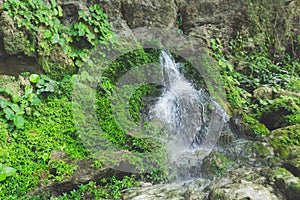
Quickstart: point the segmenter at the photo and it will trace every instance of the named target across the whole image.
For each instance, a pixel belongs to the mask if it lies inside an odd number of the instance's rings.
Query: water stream
[[[227,117],[225,113],[219,104],[212,100],[205,88],[198,90],[195,88],[191,81],[187,80],[180,71],[181,65],[174,60],[170,53],[163,51],[160,57],[162,72],[162,76],[164,87],[163,93],[158,99],[156,103],[150,110],[150,119],[153,120],[160,121],[163,125],[167,133],[163,139],[166,143],[166,149],[171,161],[172,169],[172,176],[177,180],[188,180],[201,177],[201,164],[204,157],[210,153],[215,146],[220,135]]]

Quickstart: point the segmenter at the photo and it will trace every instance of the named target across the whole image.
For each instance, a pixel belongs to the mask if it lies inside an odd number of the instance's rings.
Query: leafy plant
[[[5,180],[7,177],[12,176],[16,173],[16,169],[15,169],[11,167],[7,167],[3,166],[4,165],[0,163],[0,182]]]
[[[38,95],[44,93],[50,92],[54,92],[56,87],[57,87],[57,82],[51,79],[47,76],[43,74],[39,75],[35,74],[31,74],[29,78],[30,82],[36,84],[37,91],[36,91]]]
[[[13,123],[11,128],[15,127],[18,129],[22,129],[24,128],[25,118],[24,120],[24,115],[32,115],[30,106],[35,106],[39,104],[40,102],[39,98],[33,93],[32,87],[26,85],[25,89],[25,93],[24,95],[20,97],[16,95],[11,91],[8,89],[4,88],[0,88],[0,93],[3,93],[10,96],[11,101],[10,101],[6,99],[0,98],[0,107],[2,108],[2,112],[0,112],[5,118],[8,122],[12,122]]]
[[[103,12],[98,4],[92,5],[89,8],[89,12],[80,10],[78,13],[78,17],[77,22],[67,26],[61,23],[61,17],[63,17],[63,10],[56,0],[45,1],[41,0],[32,0],[26,1],[14,0],[10,1],[6,0],[3,4],[4,12],[6,12],[14,21],[26,40],[24,44],[23,51],[26,55],[34,56],[38,55],[40,57],[39,62],[47,73],[51,75],[51,77],[58,79],[63,77],[60,73],[63,71],[67,73],[73,72],[75,71],[74,66],[79,67],[88,60],[89,50],[97,45],[101,42],[110,39],[113,33],[110,29],[107,15]]]

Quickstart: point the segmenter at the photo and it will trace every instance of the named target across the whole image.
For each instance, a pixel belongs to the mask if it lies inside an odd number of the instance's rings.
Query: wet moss
[[[212,152],[209,156],[204,159],[202,166],[203,176],[206,178],[213,179],[216,177],[221,177],[230,167],[233,163],[228,160],[223,154],[216,152]]]

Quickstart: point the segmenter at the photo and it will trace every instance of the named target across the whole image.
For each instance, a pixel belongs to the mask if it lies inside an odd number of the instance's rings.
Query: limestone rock
[[[213,200],[222,199],[228,200],[235,199],[249,199],[253,200],[260,199],[264,199],[277,200],[282,199],[281,196],[276,193],[274,189],[266,184],[266,178],[260,174],[260,170],[253,168],[239,168],[232,171],[228,172],[220,179],[216,181],[209,185],[207,189],[209,191],[209,199]]]
[[[226,188],[222,188],[214,190],[209,194],[209,199],[212,200],[217,200],[221,199],[224,200],[233,200],[231,199],[241,200],[245,199],[252,200],[276,200],[279,198],[274,197],[267,188],[261,185],[254,184],[250,183],[243,183],[239,184],[234,184],[226,185]]]
[[[243,25],[247,24],[248,17],[247,16],[247,12],[243,12],[244,7],[242,1],[226,1],[226,2],[218,0],[209,1],[201,0],[192,0],[180,7],[179,11],[183,16],[183,20],[182,27],[183,31],[194,37],[198,38],[201,43],[205,45],[209,45],[210,39],[214,38],[220,38],[224,41],[228,41],[231,36],[237,30],[241,30]]]
[[[129,27],[133,29],[139,27],[155,27],[172,28],[176,25],[177,9],[174,0],[163,0],[165,1],[157,0],[146,0],[142,1],[138,0],[126,0],[122,2],[122,12],[124,19],[128,22]]]
[[[285,195],[287,199],[292,200],[299,199],[300,193],[300,180],[299,178],[294,176],[291,172],[283,168],[279,168],[275,169],[265,170],[262,174],[267,177],[268,181],[268,183],[272,185],[275,189],[276,191],[281,193]]]
[[[204,193],[202,192],[190,189],[188,187],[181,184],[164,184],[162,185],[157,185],[149,187],[136,188],[128,191],[124,194],[122,199],[125,200],[156,200],[200,200],[205,199],[204,197]]]

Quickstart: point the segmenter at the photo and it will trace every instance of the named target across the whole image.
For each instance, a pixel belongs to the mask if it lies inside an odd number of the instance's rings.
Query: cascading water
[[[176,172],[175,176],[177,180],[187,180],[194,177],[200,177],[201,173],[199,168],[203,159],[214,147],[220,135],[226,118],[226,114],[216,102],[212,101],[205,89],[197,90],[190,81],[188,81],[180,71],[180,64],[176,63],[170,54],[163,50],[161,56],[162,75],[164,87],[164,91],[155,104],[150,110],[150,119],[158,121],[163,124],[168,133],[163,139],[167,145],[166,149],[172,164],[176,168]]]

